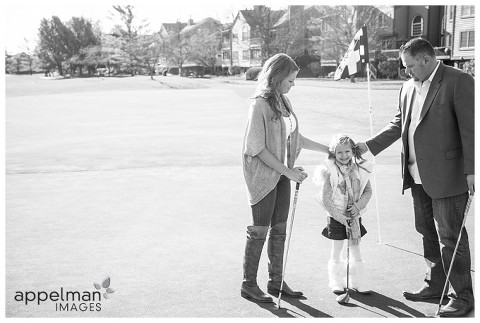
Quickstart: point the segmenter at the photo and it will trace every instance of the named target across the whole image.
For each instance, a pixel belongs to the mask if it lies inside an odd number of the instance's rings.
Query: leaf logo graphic
[[[111,282],[110,277],[108,276],[102,281],[101,286],[99,283],[95,282],[93,283],[94,287],[98,290],[102,290],[100,289],[105,288],[106,293],[103,293],[103,297],[107,299],[109,299],[111,294],[115,292],[115,290],[114,289],[109,287]]]
[[[110,285],[110,277],[106,277],[102,283],[102,287],[104,288],[108,288]]]

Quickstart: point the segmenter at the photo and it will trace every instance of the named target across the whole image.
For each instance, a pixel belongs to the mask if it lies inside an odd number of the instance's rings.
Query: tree
[[[153,74],[154,76],[156,66],[159,61],[162,54],[165,50],[165,40],[159,33],[155,33],[151,35],[142,35],[138,37],[137,46],[137,59],[141,65],[148,69],[150,77],[153,81]]]
[[[25,57],[28,63],[28,66],[30,75],[34,74],[33,73],[34,52],[34,48],[30,41],[26,38],[24,38],[24,44],[23,46],[24,52],[26,55],[26,57]]]
[[[116,25],[112,33],[115,35],[119,36],[122,41],[121,49],[127,54],[128,60],[128,65],[131,75],[134,76],[135,75],[136,67],[138,60],[137,56],[138,44],[138,36],[141,32],[148,24],[144,21],[137,25],[134,21],[136,17],[134,13],[134,7],[130,5],[123,6],[119,5],[114,5],[113,8],[116,12],[122,22],[122,25]]]
[[[74,37],[72,44],[73,55],[70,60],[70,67],[73,74],[78,66],[80,70],[80,75],[82,75],[82,71],[84,55],[85,51],[88,47],[95,46],[100,44],[100,35],[94,31],[94,27],[91,22],[82,17],[72,17],[67,26],[71,29]]]
[[[294,59],[304,54],[307,48],[306,37],[306,21],[302,7],[302,10],[291,17],[280,25],[276,26],[273,32],[272,46],[271,46],[274,52],[279,52],[286,53]]]
[[[261,52],[262,64],[276,51],[275,47],[274,36],[273,38],[275,26],[278,22],[281,17],[284,13],[283,11],[274,11],[264,5],[256,5],[253,10],[249,11],[252,17],[256,24],[254,28],[252,37],[260,37]]]
[[[355,6],[339,5],[337,6],[320,6],[322,12],[321,17],[312,19],[308,27],[313,30],[320,30],[320,35],[312,38],[317,44],[315,48],[322,58],[328,60],[335,60],[340,62],[357,31],[365,24],[367,27],[368,34],[369,50],[380,47],[379,37],[384,31],[384,26],[379,23],[379,18],[383,13],[373,6]]]
[[[167,41],[168,42],[167,53],[168,61],[173,65],[178,66],[179,70],[179,74],[182,75],[183,64],[186,62],[190,55],[190,44],[187,35],[184,33],[182,33],[183,25],[181,22],[177,21],[168,34]]]
[[[68,59],[72,57],[74,52],[74,33],[56,16],[52,16],[51,20],[43,19],[40,21],[39,34],[38,56],[43,60],[45,65],[55,65],[60,75],[64,75],[63,63]]]
[[[202,65],[213,72],[215,72],[215,69],[217,61],[217,56],[220,50],[221,46],[221,26],[220,24],[216,26],[215,30],[197,30],[191,37],[189,42],[191,48],[189,60],[200,63]]]

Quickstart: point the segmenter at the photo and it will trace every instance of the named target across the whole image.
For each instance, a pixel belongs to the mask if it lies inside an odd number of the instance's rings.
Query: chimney
[[[266,9],[264,8],[267,6],[263,5],[254,5],[254,10],[258,12],[258,11],[262,11]]]
[[[288,7],[289,17],[291,18],[297,15],[301,17],[303,16],[304,10],[305,5],[289,5]]]
[[[188,21],[188,25],[190,26],[194,24],[193,21],[194,20],[190,18]]]

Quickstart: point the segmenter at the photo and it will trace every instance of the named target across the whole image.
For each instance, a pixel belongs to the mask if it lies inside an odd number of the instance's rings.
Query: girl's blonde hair
[[[281,112],[278,106],[280,98],[277,93],[277,91],[282,81],[294,72],[299,71],[299,67],[290,56],[280,53],[273,56],[267,60],[258,76],[258,80],[254,98],[260,97],[267,100],[275,114],[274,119],[280,118]]]
[[[355,164],[361,167],[360,164],[364,163],[366,161],[362,156],[359,148],[355,143],[349,136],[342,134],[334,136],[333,136],[329,144],[329,153],[328,158],[331,159],[335,159],[336,146],[341,145],[345,145],[349,144],[352,150],[353,155]]]

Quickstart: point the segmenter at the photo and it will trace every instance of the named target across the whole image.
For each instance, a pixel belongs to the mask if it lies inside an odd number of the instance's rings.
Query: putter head
[[[336,301],[340,304],[347,304],[349,302],[350,298],[348,292],[344,294],[342,294],[336,297]]]

